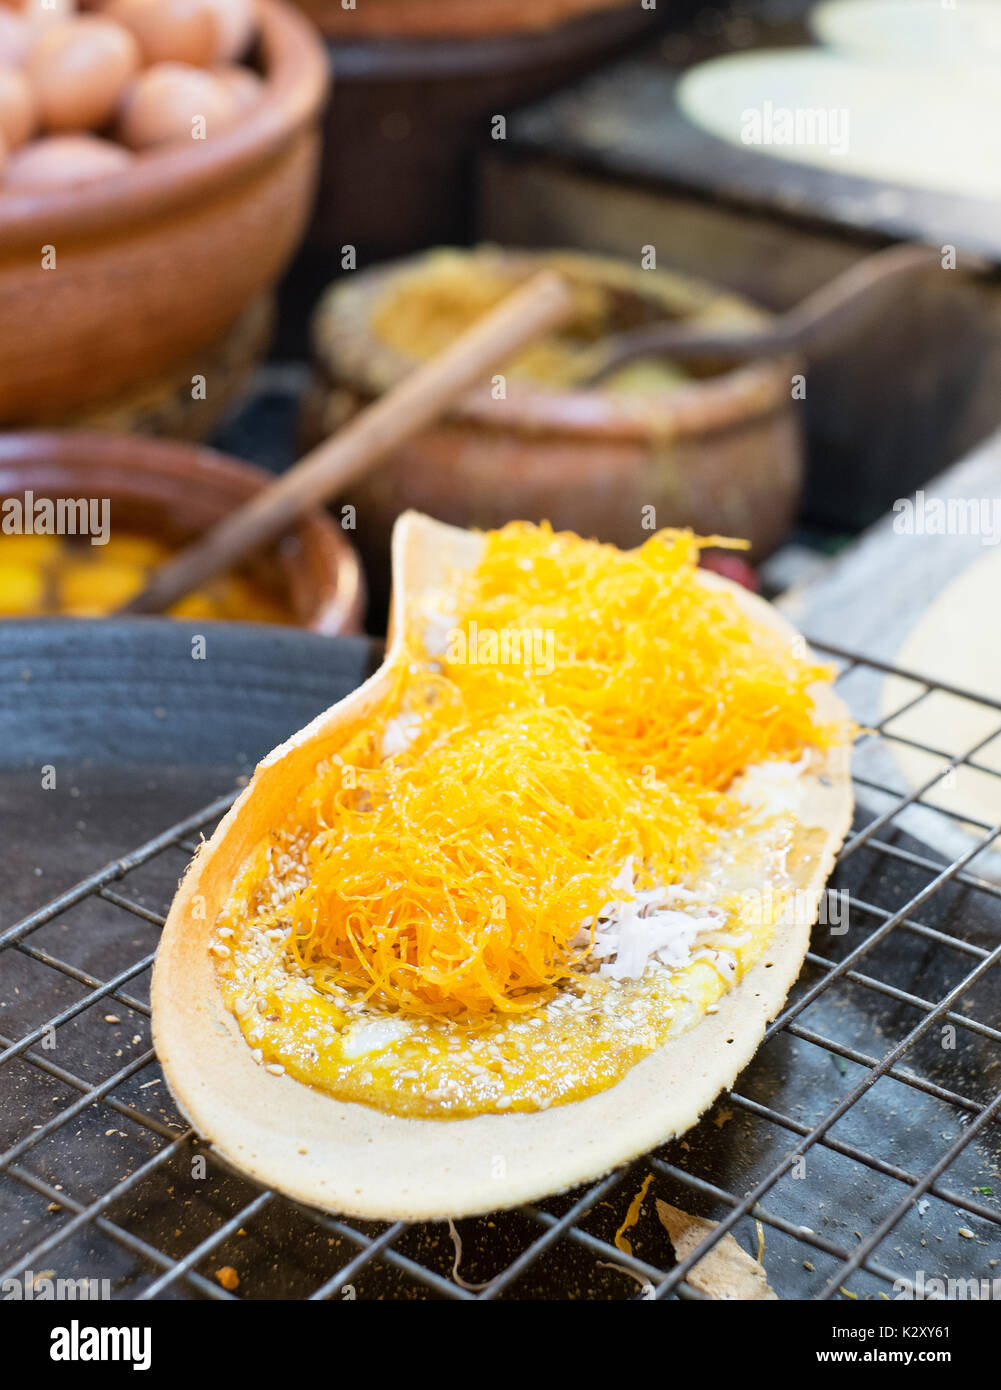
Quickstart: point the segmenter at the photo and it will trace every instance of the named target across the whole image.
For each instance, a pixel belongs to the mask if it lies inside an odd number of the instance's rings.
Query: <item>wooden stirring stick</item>
[[[383,459],[392,450],[437,419],[450,404],[540,336],[567,323],[573,310],[573,296],[567,281],[555,271],[539,271],[432,360],[411,371],[396,387],[358,413],[341,431],[312,450],[297,464],[199,539],[156,569],[144,589],[117,612],[124,614],[161,613],[198,586],[240,562],[288,530],[294,522],[320,506]]]

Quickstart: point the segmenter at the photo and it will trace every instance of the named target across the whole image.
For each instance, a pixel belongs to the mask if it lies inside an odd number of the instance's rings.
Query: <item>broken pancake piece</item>
[[[773,1301],[777,1297],[768,1283],[766,1272],[761,1262],[748,1254],[730,1234],[726,1234],[691,1268],[686,1277],[691,1286],[711,1299],[750,1301]],[[717,1227],[718,1223],[691,1215],[658,1198],[656,1205],[658,1216],[669,1236],[678,1261],[686,1260]]]

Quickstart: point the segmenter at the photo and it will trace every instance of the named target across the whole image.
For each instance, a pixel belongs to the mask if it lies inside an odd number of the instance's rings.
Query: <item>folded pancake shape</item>
[[[389,748],[384,711],[399,695],[401,664],[412,659],[412,616],[425,597],[446,595],[456,576],[477,573],[487,538],[408,513],[394,531],[394,623],[385,663],[369,681],[270,754],[209,842],[196,855],[171,907],[153,974],[153,1036],[171,1092],[195,1128],[237,1169],[306,1203],[363,1218],[425,1220],[511,1207],[592,1178],[690,1128],[747,1063],[801,968],[818,903],[851,816],[847,712],[826,681],[809,687],[816,724],[838,732],[762,768],[740,769],[732,779],[735,798],[750,807],[739,831],[724,824],[706,862],[681,885],[650,889],[623,864],[572,948],[574,989],[540,988],[529,1039],[519,1010],[533,1001],[520,956],[513,988],[499,984],[496,969],[474,976],[396,970],[381,961],[379,941],[354,956],[342,946],[328,1000],[313,989],[315,956],[334,935],[332,898],[311,907],[307,859],[283,870],[295,882],[275,908],[286,929],[266,930],[275,923],[245,884],[261,879],[261,862],[293,864],[279,836],[320,769],[332,767],[350,729],[380,727],[388,758],[405,750],[409,723],[396,719]],[[723,594],[761,636],[801,655],[802,640],[766,603],[716,575],[695,571],[708,596]],[[428,1039],[440,1042],[434,1065],[461,1057],[476,1085],[437,1088],[434,1070],[396,1060]],[[732,951],[720,947],[718,903],[764,903],[756,926],[745,911]],[[614,787],[606,767],[588,748],[582,756],[580,784]],[[630,1050],[620,1024],[630,1009],[642,1009],[647,1047]],[[373,1028],[383,1031],[362,1063],[345,1041]],[[458,1047],[456,1009],[472,1013],[468,1056]],[[371,971],[371,986],[362,1002],[348,977],[352,968]],[[347,1033],[322,1022],[358,1005]],[[285,947],[291,918],[298,959],[286,965]],[[650,1012],[661,998],[671,1005],[667,1023]],[[525,714],[528,736],[545,713]],[[310,1019],[309,1047],[295,1037]],[[270,995],[274,967],[287,972]],[[493,1047],[498,1065],[476,1051]],[[683,978],[687,995],[669,992]],[[256,912],[265,929],[249,931]]]

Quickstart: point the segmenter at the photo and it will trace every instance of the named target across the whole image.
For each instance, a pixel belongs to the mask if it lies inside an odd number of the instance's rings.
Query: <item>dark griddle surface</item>
[[[473,1297],[450,1278],[453,1248],[446,1226],[344,1222],[309,1212],[232,1174],[186,1132],[149,1050],[148,980],[161,920],[202,826],[206,834],[257,757],[363,678],[379,653],[367,641],[331,641],[296,632],[206,625],[207,661],[191,660],[193,624],[72,622],[0,625],[0,800],[4,829],[0,934],[0,1277],[53,1270],[57,1276],[107,1279],[116,1298]],[[655,1195],[716,1220],[732,1216],[737,1240],[753,1253],[761,1218],[768,1278],[781,1298],[892,1296],[896,1277],[993,1277],[1001,1251],[1001,1159],[998,1141],[1001,1023],[995,963],[1001,953],[1001,891],[973,849],[992,837],[985,826],[970,837],[966,863],[946,859],[899,831],[894,822],[906,800],[902,786],[877,818],[862,786],[860,810],[834,885],[850,897],[847,934],[815,927],[811,955],[786,1011],[751,1065],[690,1135],[595,1184],[519,1212],[460,1222],[467,1280],[493,1280],[484,1296],[622,1299],[640,1294],[630,1270],[665,1296],[690,1295],[652,1208]],[[645,1174],[655,1175],[628,1257],[610,1243]],[[213,1276],[225,1264],[240,1274],[236,1294],[225,1293]],[[41,788],[45,766],[55,768],[56,788]]]

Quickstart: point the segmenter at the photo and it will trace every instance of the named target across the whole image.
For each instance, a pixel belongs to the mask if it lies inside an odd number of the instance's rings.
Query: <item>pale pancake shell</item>
[[[332,1098],[285,1075],[273,1076],[258,1065],[222,997],[209,945],[213,924],[246,858],[271,827],[281,824],[295,791],[307,781],[343,719],[375,706],[382,696],[380,673],[268,755],[235,805],[193,861],[172,903],[157,956],[152,980],[153,1038],[171,1093],[195,1129],[233,1166],[260,1182],[314,1207],[366,1219],[434,1220],[512,1207],[590,1180],[688,1130],[750,1060],[802,966],[817,904],[852,816],[848,748],[832,749],[820,774],[805,773],[807,811],[801,822],[823,829],[824,842],[813,857],[796,865],[797,912],[780,922],[769,950],[712,1015],[642,1060],[614,1086],[587,1099],[532,1113],[490,1114],[452,1121],[402,1117]],[[402,612],[403,596],[439,586],[450,568],[475,565],[482,538],[408,513],[397,522],[393,545],[395,607]],[[761,600],[713,574],[705,582],[731,591],[749,616],[795,640],[793,628]],[[820,707],[824,717],[847,717],[839,698],[825,689]],[[401,638],[391,637],[390,654]]]

